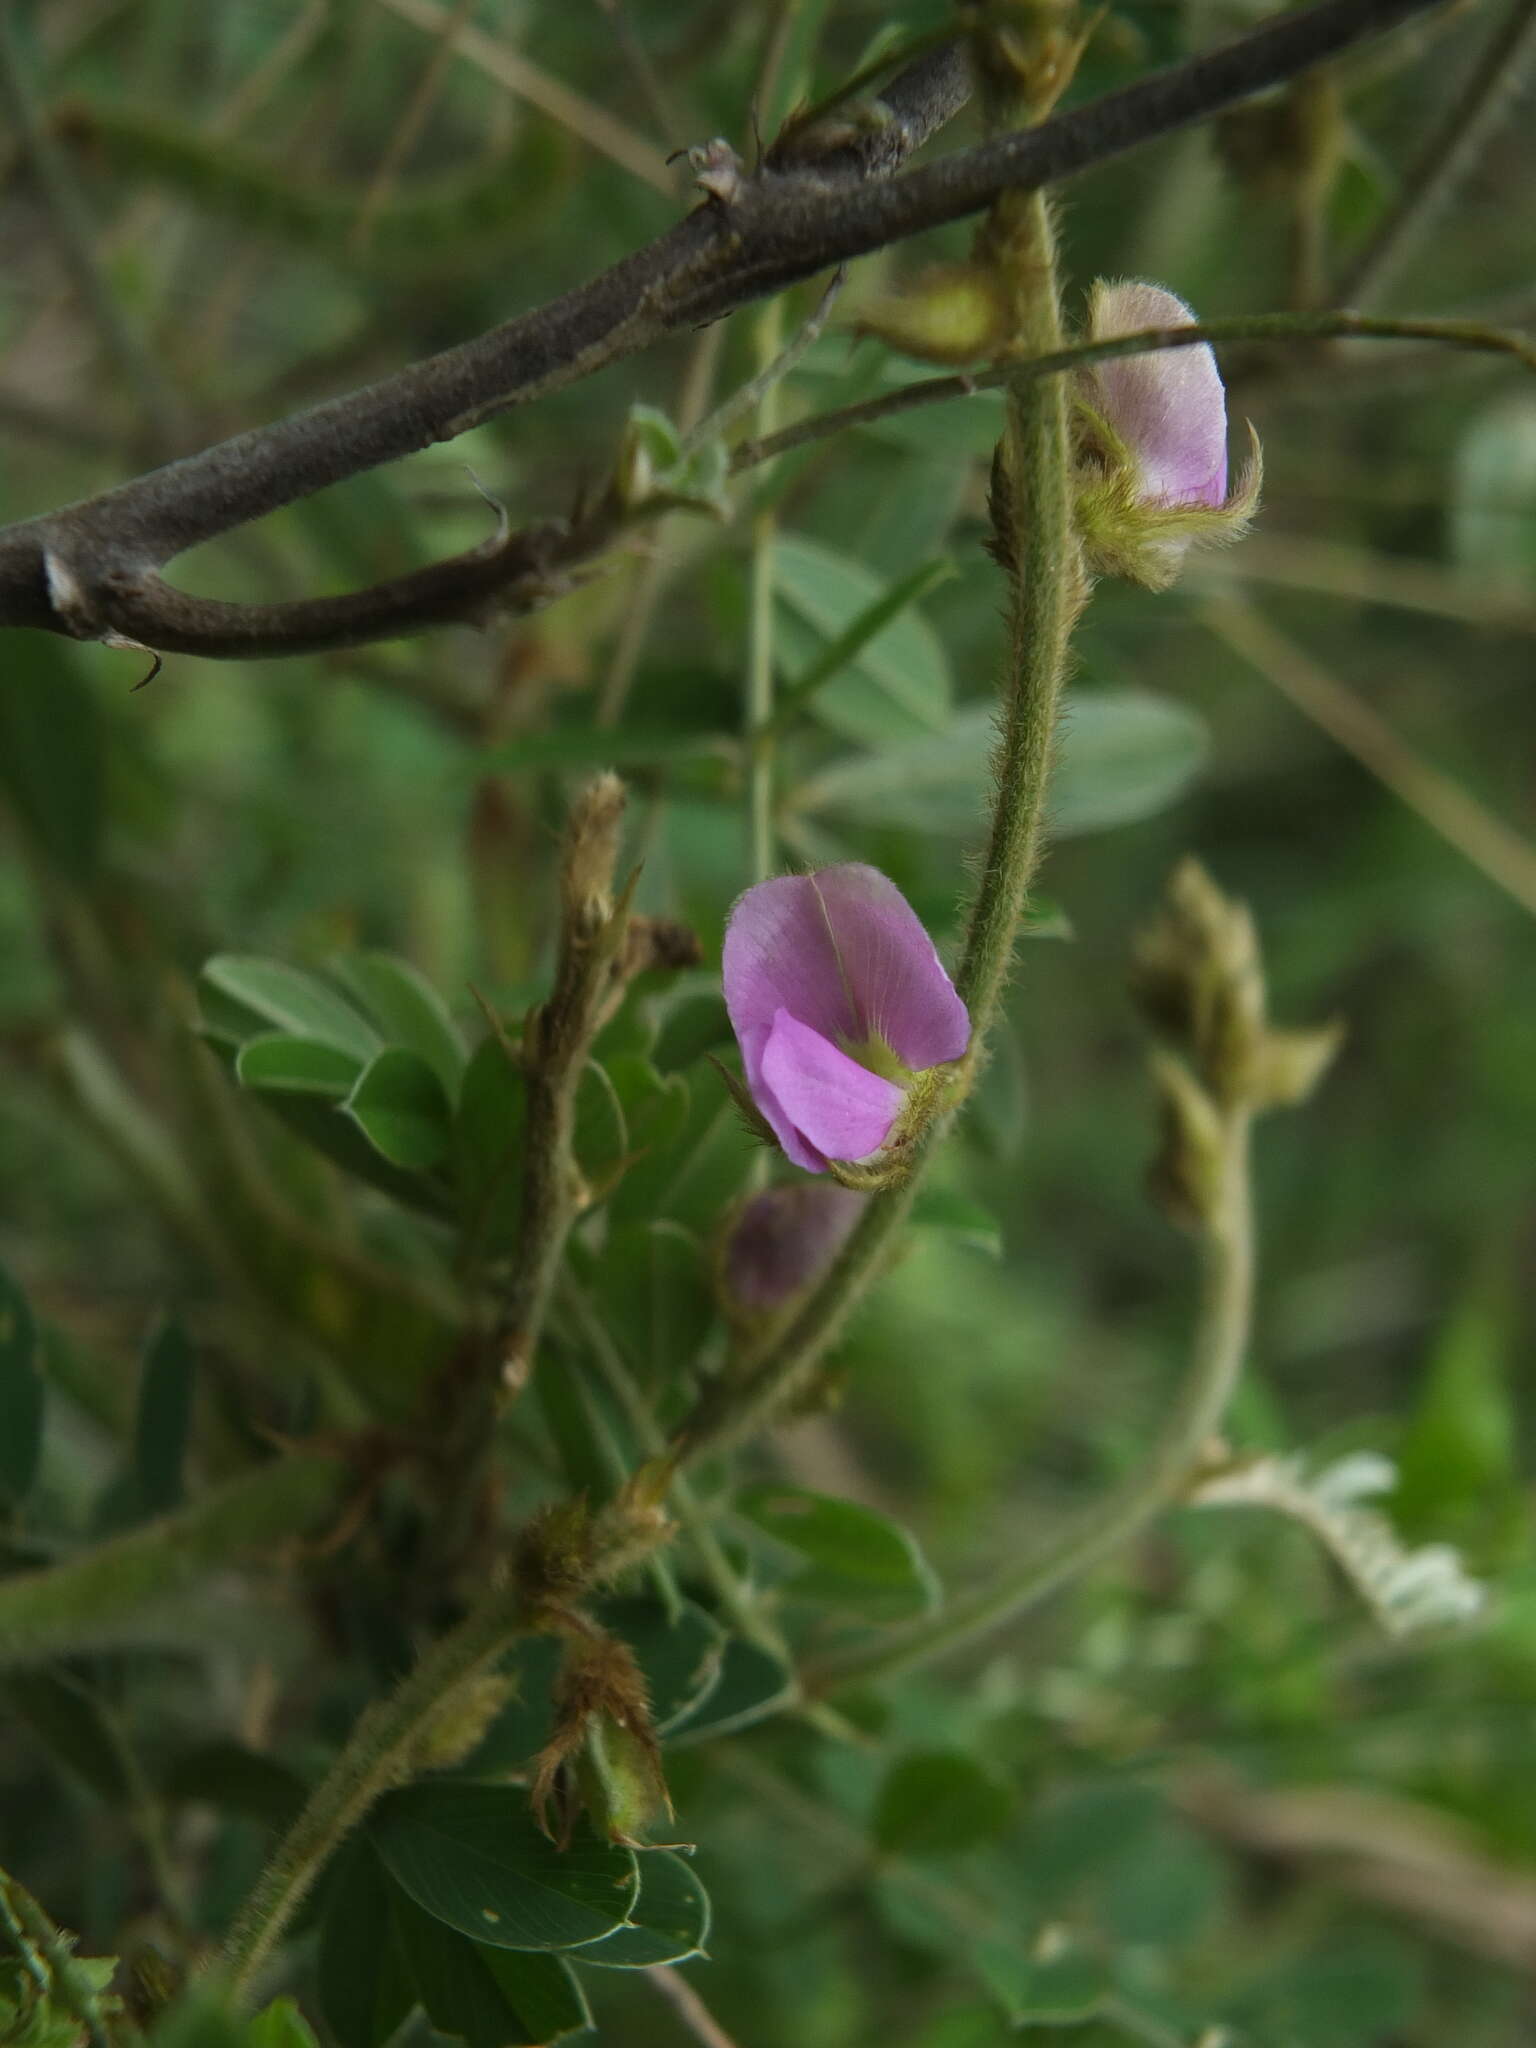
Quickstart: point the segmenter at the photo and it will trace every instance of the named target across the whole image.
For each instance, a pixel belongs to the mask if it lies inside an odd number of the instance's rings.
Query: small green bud
[[[1178,1226],[1196,1232],[1204,1230],[1218,1213],[1224,1157],[1224,1126],[1221,1112],[1183,1062],[1161,1052],[1153,1052],[1151,1064],[1159,1095],[1159,1145],[1149,1172],[1149,1188],[1154,1200]]]
[[[986,360],[1003,353],[1012,337],[1009,296],[1000,277],[991,268],[973,263],[949,263],[928,268],[906,289],[874,301],[859,317],[858,332],[875,336],[902,353],[929,362],[955,367]]]
[[[1313,1029],[1266,1030],[1255,1051],[1250,1086],[1255,1108],[1295,1106],[1308,1099],[1335,1058],[1344,1038],[1343,1022],[1337,1020]]]

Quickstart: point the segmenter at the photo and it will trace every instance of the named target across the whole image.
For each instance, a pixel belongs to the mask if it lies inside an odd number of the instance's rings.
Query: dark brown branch
[[[806,132],[797,135],[793,173],[766,165],[641,250],[552,304],[358,391],[276,424],[253,430],[82,503],[0,532],[0,622],[223,656],[304,651],[393,636],[452,618],[481,615],[495,594],[516,603],[533,552],[562,529],[542,528],[453,561],[348,597],[265,607],[223,606],[172,591],[157,572],[181,551],[351,476],[453,437],[496,413],[563,387],[673,332],[717,317],[841,262],[981,210],[1001,189],[1048,185],[1282,81],[1434,4],[1434,0],[1323,0],[1222,47],[1029,130],[999,138],[898,177],[867,175],[922,142],[964,99],[962,61],[953,47],[920,59],[885,91],[886,125],[867,143],[838,136],[814,168],[804,168]]]

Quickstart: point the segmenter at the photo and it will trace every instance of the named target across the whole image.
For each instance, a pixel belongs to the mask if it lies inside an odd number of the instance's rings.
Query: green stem
[[[918,407],[1078,369],[1092,363],[1141,353],[1206,344],[1331,339],[1431,342],[1455,349],[1506,354],[1536,371],[1536,344],[1520,333],[1472,321],[1443,319],[1391,319],[1339,309],[1241,316],[1057,346],[1023,360],[988,369],[918,380],[883,396],[802,420],[772,435],[741,443],[732,452],[731,469],[734,474],[842,431],[875,422]]]
[[[237,1997],[249,1998],[252,1984],[334,1851],[384,1792],[409,1779],[420,1743],[453,1691],[494,1664],[530,1626],[525,1594],[516,1585],[498,1587],[432,1645],[391,1697],[365,1710],[349,1740],[291,1828],[237,1918],[218,1960],[218,1969]]]
[[[1005,558],[1011,558],[1010,677],[1003,715],[991,833],[955,986],[972,1014],[973,1047],[981,1047],[998,1011],[1029,886],[1038,864],[1045,799],[1070,636],[1088,592],[1072,518],[1068,389],[1063,377],[1026,375],[1009,382],[1006,428],[994,479],[994,517]],[[1019,290],[1020,339],[1035,358],[1050,353],[1060,341],[1052,220],[1044,194],[1005,195],[993,213],[994,237],[1007,238]]]
[[[1067,393],[1062,379],[1035,375],[1031,370],[1010,387],[1003,473],[1012,502],[1005,516],[1016,540],[1009,673],[1002,704],[997,793],[982,875],[955,984],[970,1009],[974,1047],[983,1046],[997,1015],[1021,915],[1038,858],[1055,723],[1070,636],[1085,590],[1071,518]],[[825,1278],[781,1332],[741,1374],[707,1388],[678,1432],[676,1457],[683,1465],[730,1448],[765,1424],[803,1387],[880,1270],[910,1210],[918,1180],[945,1119],[920,1140],[906,1185],[871,1195],[860,1222]],[[1025,348],[1048,349],[1060,331],[1053,240],[1047,202],[1037,193],[1002,201],[999,230],[1016,243],[1020,337]]]
[[[1248,1159],[1249,1116],[1236,1110],[1228,1117],[1217,1210],[1202,1235],[1200,1308],[1189,1373],[1170,1418],[1149,1460],[1108,1504],[1094,1506],[1050,1546],[952,1601],[940,1614],[889,1632],[806,1673],[807,1689],[815,1694],[925,1664],[1012,1620],[1125,1544],[1182,1491],[1224,1416],[1244,1361],[1251,1320],[1254,1250]]]
[[[228,1482],[185,1509],[95,1547],[73,1560],[0,1580],[0,1669],[142,1641],[186,1641],[206,1633],[206,1612],[186,1613],[186,1592],[218,1570],[254,1560],[304,1534],[333,1508],[349,1470],[340,1455],[296,1452]]]
[[[669,1499],[694,1552],[699,1569],[716,1594],[722,1610],[745,1637],[782,1653],[784,1643],[767,1623],[739,1577],[714,1530],[708,1513],[685,1475],[677,1473],[669,1489]],[[599,1375],[629,1420],[640,1452],[649,1459],[666,1455],[666,1436],[608,1331],[575,1281],[568,1279],[561,1291]]]
[[[113,2048],[99,1993],[72,1953],[71,1946],[31,1895],[13,1878],[0,1871],[0,1923],[16,1945],[23,1967],[55,2010],[61,2007],[85,2030],[83,2038],[91,2048]]]
[[[772,726],[774,691],[773,648],[776,513],[771,503],[759,506],[751,521],[748,648],[743,705],[743,730],[746,765],[748,871],[751,882],[766,880],[774,865],[773,795],[774,791],[775,737]],[[765,371],[778,355],[783,311],[776,300],[762,313],[759,331],[760,353]],[[759,429],[771,426],[775,388],[770,384],[760,392],[757,413]]]

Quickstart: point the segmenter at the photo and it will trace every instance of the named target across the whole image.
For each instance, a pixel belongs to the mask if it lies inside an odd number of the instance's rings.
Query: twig
[[[662,596],[676,570],[675,562],[663,544],[666,530],[663,525],[653,549],[642,560],[596,705],[595,722],[602,729],[619,723]],[[685,439],[706,408],[727,329],[718,321],[705,328],[695,339],[686,361],[675,420]]]
[[[868,174],[919,143],[953,113],[966,88],[949,51],[915,63],[881,95],[889,119],[869,149],[842,141],[811,166],[782,175],[769,164],[729,202],[703,206],[652,244],[551,305],[307,413],[245,434],[90,500],[0,532],[0,622],[226,658],[256,652],[293,652],[390,636],[459,616],[522,572],[520,558],[501,565],[501,581],[481,563],[465,592],[465,558],[345,598],[251,608],[192,598],[166,584],[157,571],[184,550],[343,479],[456,435],[501,411],[562,387],[681,328],[694,326],[856,256],[985,208],[1002,190],[1035,190],[1245,98],[1421,11],[1432,0],[1321,0],[1215,50],[1016,135],[998,138],[896,178]],[[416,9],[424,0],[389,0]]]
[[[1527,912],[1536,916],[1536,848],[1489,812],[1459,784],[1418,757],[1365,702],[1326,673],[1301,649],[1239,598],[1208,601],[1196,610],[1201,621],[1440,835]]]
[[[751,379],[731,393],[713,412],[684,436],[681,446],[684,456],[695,451],[713,439],[722,438],[733,424],[757,407],[789,376],[823,333],[836,302],[846,282],[846,269],[841,267],[832,275],[814,311],[790,341]]]
[[[1504,20],[1493,33],[1464,90],[1426,146],[1386,219],[1341,277],[1333,295],[1337,303],[1362,307],[1386,292],[1496,130],[1536,53],[1536,0],[1514,0]]]
[[[523,1065],[526,1113],[518,1236],[494,1346],[503,1392],[519,1393],[529,1376],[567,1235],[588,1197],[574,1151],[577,1092],[606,1004],[622,973],[622,953],[628,920],[628,891],[615,902],[613,890],[625,796],[618,778],[610,774],[596,777],[576,799],[567,827],[561,874],[561,938],[550,998],[532,1015],[524,1032]]]
[[[736,2044],[714,2018],[699,1993],[674,1965],[657,1964],[647,1967],[645,1974],[652,1986],[671,2006],[699,2048],[736,2048]]]

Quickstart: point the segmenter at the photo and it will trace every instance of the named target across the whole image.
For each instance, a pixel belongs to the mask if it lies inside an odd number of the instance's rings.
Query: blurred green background
[[[1262,1511],[1191,1511],[1022,1625],[939,1668],[845,1701],[857,1740],[788,1720],[677,1755],[674,1793],[716,1911],[710,1963],[688,1971],[741,2048],[873,2040],[981,2048],[1026,2020],[1042,2041],[1499,2048],[1530,2038],[1536,1934],[1536,1597],[1527,1482],[1536,1260],[1536,790],[1536,386],[1509,360],[1394,343],[1226,353],[1232,408],[1264,441],[1266,496],[1255,536],[1159,596],[1105,586],[1083,625],[1053,848],[993,1067],[937,1179],[952,1195],[857,1322],[840,1360],[841,1404],[781,1429],[759,1467],[898,1516],[953,1585],[1033,1541],[1135,1464],[1178,1376],[1192,1299],[1189,1250],[1144,1198],[1153,1108],[1124,969],[1166,869],[1189,849],[1257,913],[1280,1021],[1347,1020],[1346,1048],[1315,1101],[1260,1131],[1261,1300],[1233,1441],[1317,1464],[1368,1447],[1401,1467],[1388,1508],[1405,1542],[1455,1543],[1491,1598],[1474,1625],[1393,1639],[1295,1526]],[[343,1178],[234,1089],[196,1036],[192,984],[209,954],[261,955],[313,970],[358,947],[408,958],[478,1035],[474,990],[514,1015],[546,984],[556,828],[582,766],[629,771],[641,907],[690,921],[707,961],[686,990],[707,1005],[725,910],[748,878],[739,753],[753,507],[777,513],[774,662],[789,681],[881,590],[938,561],[952,570],[820,695],[781,750],[782,860],[873,859],[952,947],[974,844],[1002,591],[980,543],[997,400],[981,394],[830,440],[731,486],[732,518],[676,513],[539,616],[321,659],[218,665],[177,658],[142,692],[139,655],[11,634],[0,657],[0,1257],[39,1317],[50,1406],[41,1479],[11,1564],[34,1563],[132,1519],[119,1484],[146,1332],[174,1311],[197,1355],[191,1469],[212,1480],[284,1434],[395,1412],[440,1343],[385,1282],[444,1276],[441,1252],[407,1211]],[[555,6],[413,0],[53,0],[15,10],[14,43],[124,335],[105,336],[58,250],[56,210],[13,130],[0,131],[0,514],[25,517],[461,339],[577,283],[666,226],[689,196],[667,152],[720,132],[744,147],[776,9],[649,0]],[[105,1705],[135,1767],[94,1775],[23,1686],[0,1741],[0,1856],[95,1953],[158,1938],[132,1786],[148,1777],[195,1926],[217,1926],[260,1861],[258,1821],[175,1792],[176,1757],[216,1737],[313,1765],[395,1655],[369,1638],[422,1541],[398,1520],[325,1564],[284,1604],[236,1599],[204,1648],[92,1658],[59,1678]],[[1275,103],[1075,181],[1061,204],[1071,306],[1096,275],[1156,277],[1209,316],[1284,308],[1343,270],[1493,27],[1487,5],[1437,15],[1339,65],[1322,204],[1305,220]],[[468,472],[519,521],[561,512],[608,473],[632,403],[692,413],[738,386],[815,305],[810,287],[265,521],[177,564],[176,581],[224,597],[340,591],[475,543],[493,519]],[[1528,95],[1500,126],[1385,301],[1401,313],[1530,319],[1536,148]],[[761,125],[942,10],[807,2],[790,24]],[[849,331],[861,300],[918,265],[906,249],[860,265],[827,333],[773,399],[780,421],[868,395],[913,373]],[[1074,94],[1082,98],[1251,22],[1250,6],[1133,4],[1102,17]],[[587,1972],[599,2022],[634,2044],[682,2039],[674,2012],[629,1972]],[[746,1164],[702,1065],[687,1077],[734,1186]],[[539,1494],[537,1416],[511,1459],[510,1508]],[[1271,633],[1259,664],[1234,644],[1256,615]],[[839,1617],[796,1620],[814,1650]]]

